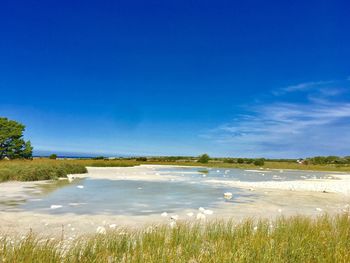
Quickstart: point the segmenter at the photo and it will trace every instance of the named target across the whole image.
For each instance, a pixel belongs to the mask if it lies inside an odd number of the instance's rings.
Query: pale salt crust
[[[276,189],[294,191],[300,191],[323,192],[343,194],[349,196],[350,194],[350,174],[329,174],[330,177],[338,178],[340,180],[332,179],[312,179],[289,181],[271,181],[257,182],[233,181],[224,181],[213,179],[204,181],[209,184],[223,185],[242,188],[251,189],[257,188],[262,189]]]

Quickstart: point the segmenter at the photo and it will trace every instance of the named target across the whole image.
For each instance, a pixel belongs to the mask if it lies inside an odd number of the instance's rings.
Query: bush
[[[237,161],[237,163],[242,164],[244,163],[244,159],[242,158],[238,158]]]
[[[139,161],[143,162],[147,161],[147,158],[145,157],[140,157],[136,158],[136,161]]]
[[[204,154],[200,156],[199,157],[198,162],[203,163],[208,163],[210,159],[210,158],[208,154]]]
[[[259,166],[263,166],[265,161],[264,160],[262,157],[261,159],[257,159],[254,161],[254,165]]]
[[[55,154],[51,154],[49,157],[49,159],[53,159],[53,160],[57,159],[57,155]]]

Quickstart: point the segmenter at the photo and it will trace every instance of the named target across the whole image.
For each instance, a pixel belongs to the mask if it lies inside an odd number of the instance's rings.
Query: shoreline
[[[330,174],[339,177],[339,180],[331,180],[323,179],[296,181],[287,181],[281,182],[277,181],[257,182],[223,181],[205,178],[202,183],[213,185],[224,185],[229,188],[239,188],[248,193],[250,192],[256,197],[245,197],[228,203],[220,201],[214,203],[215,207],[209,207],[215,214],[207,216],[207,220],[226,219],[242,220],[248,218],[263,218],[272,219],[282,215],[284,216],[303,215],[315,216],[325,213],[334,214],[349,211],[350,205],[350,175],[344,174]],[[37,233],[43,233],[57,236],[61,234],[63,227],[67,234],[67,238],[74,238],[83,234],[95,233],[97,227],[102,226],[108,229],[112,226],[137,228],[157,224],[167,224],[171,223],[170,216],[178,216],[180,221],[196,221],[196,214],[199,213],[198,209],[184,209],[180,206],[167,216],[163,218],[160,214],[142,215],[91,214],[75,214],[69,213],[53,214],[35,211],[10,211],[0,210],[0,217],[2,221],[0,228],[0,234],[21,235],[27,233],[30,229]],[[68,179],[79,178],[119,180],[138,180],[154,182],[190,182],[192,179],[179,175],[155,170],[160,165],[145,165],[147,166],[123,167],[88,167],[88,174],[68,175]],[[0,203],[15,197],[20,200],[32,198],[40,198],[40,185],[49,184],[53,181],[36,181],[34,182],[7,182],[0,184]],[[341,185],[346,191],[339,191],[323,193],[323,188],[314,186],[318,184],[328,185],[329,190],[339,189]],[[298,188],[291,191],[290,187],[294,184]],[[186,216],[189,213],[194,213],[193,217]],[[166,167],[180,167],[171,165]]]

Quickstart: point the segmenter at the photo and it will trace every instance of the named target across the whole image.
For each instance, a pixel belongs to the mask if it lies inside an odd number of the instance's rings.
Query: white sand
[[[346,174],[331,174],[328,176],[337,178],[340,180],[330,179],[312,179],[289,181],[271,181],[257,182],[235,181],[226,181],[211,179],[204,181],[210,184],[225,185],[233,187],[237,187],[249,189],[253,189],[257,188],[262,189],[276,189],[294,191],[302,191],[321,192],[336,193],[343,194],[349,196],[350,194],[350,175]]]

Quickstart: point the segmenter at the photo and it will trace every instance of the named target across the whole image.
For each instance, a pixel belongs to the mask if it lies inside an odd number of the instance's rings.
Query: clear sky
[[[206,152],[213,156],[280,157],[303,157],[317,155],[350,155],[350,2],[346,0],[242,1],[171,0],[161,1],[92,1],[2,0],[0,10],[0,115],[23,122],[27,127],[25,137],[31,140],[37,153],[43,151],[85,153],[152,155],[196,155]]]

